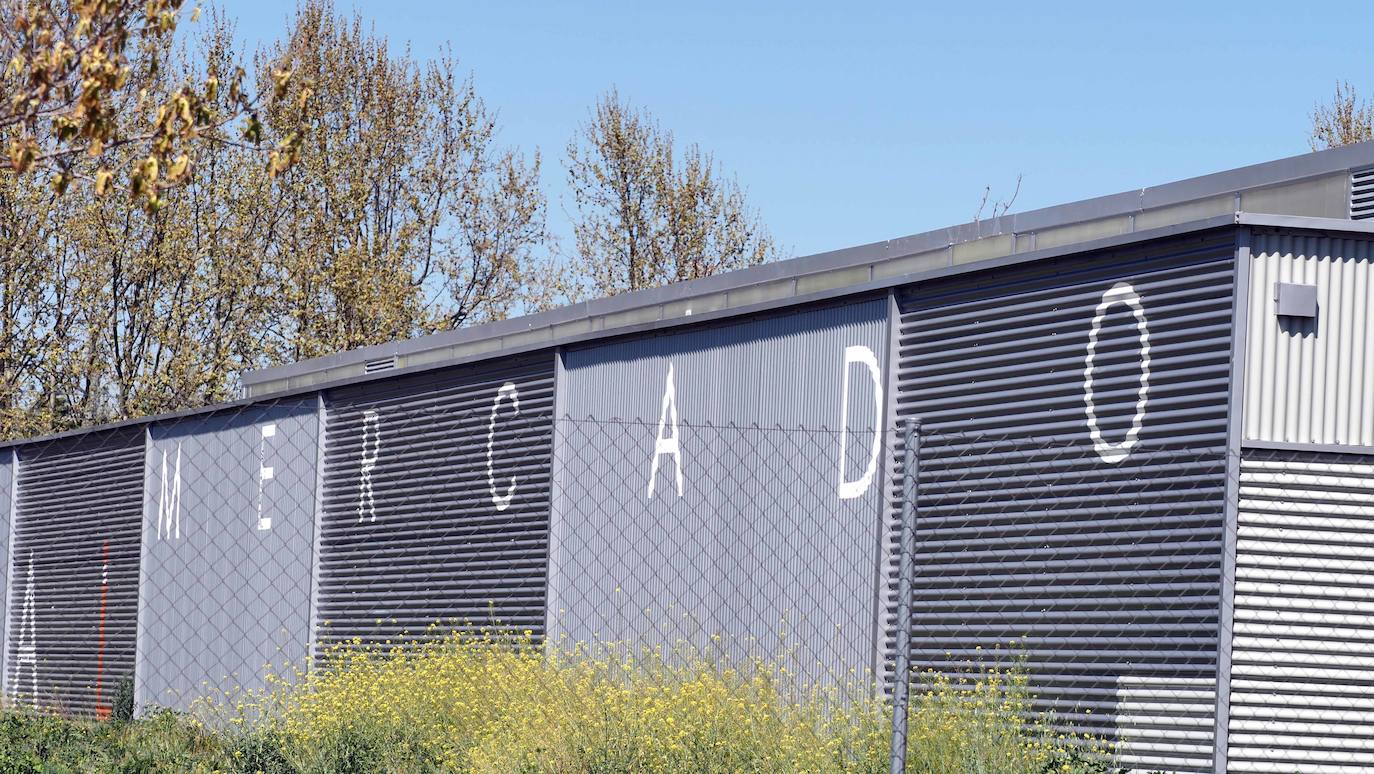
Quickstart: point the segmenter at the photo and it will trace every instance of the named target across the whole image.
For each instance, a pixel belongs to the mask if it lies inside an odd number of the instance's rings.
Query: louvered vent
[[[320,524],[318,535],[318,651],[352,642],[381,643],[428,636],[432,623],[446,627],[508,627],[543,637],[549,524],[554,374],[552,357],[521,359],[507,358],[485,367],[430,372],[339,388],[327,395],[327,422]],[[491,478],[518,483],[504,507],[493,502]]]
[[[921,453],[911,659],[914,670],[958,674],[1000,643],[1017,640],[1035,687],[1037,707],[1053,711],[1060,727],[1127,741],[1117,752],[1131,769],[1210,772],[1212,767],[1217,641],[1226,473],[1227,389],[1232,331],[1232,249],[1223,235],[1026,264],[991,282],[954,277],[922,283],[900,293],[897,417],[922,417],[927,435]],[[1131,456],[1110,463],[1097,455],[1086,424],[1082,369],[1095,315],[1107,291],[1127,280],[1147,312],[1150,343],[1149,408]],[[1135,406],[1136,325],[1124,310],[1103,318],[1100,342],[1110,341],[1113,408],[1098,408],[1120,428]],[[887,580],[884,594],[887,643],[896,643],[895,584]],[[888,579],[896,578],[896,551],[884,569]]]
[[[365,363],[365,373],[370,374],[392,369],[396,367],[396,356],[383,359],[371,361]]]
[[[1352,171],[1351,176],[1350,219],[1367,219],[1374,218],[1374,168]]]

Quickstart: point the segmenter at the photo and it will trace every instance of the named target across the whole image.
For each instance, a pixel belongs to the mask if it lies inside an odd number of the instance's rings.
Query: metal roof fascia
[[[255,396],[254,401],[285,396],[473,362],[588,341],[637,334],[675,327],[751,315],[783,308],[878,292],[888,288],[958,274],[971,273],[1072,254],[1106,249],[1235,225],[1235,215],[1223,215],[1182,224],[1123,234],[1090,241],[1007,255],[975,262],[947,266],[787,297],[705,313],[660,319],[609,329],[593,330],[556,339],[501,349],[498,354],[489,351],[470,356],[330,380],[306,387],[276,391]],[[256,382],[280,381],[328,370],[317,365],[320,361],[306,361],[257,372],[270,374],[272,378]],[[447,343],[415,348],[411,351],[427,351],[444,347]],[[340,361],[335,367],[360,364],[361,358]],[[430,343],[431,339],[412,339],[410,343],[423,341]]]
[[[869,292],[955,274],[975,272],[1081,252],[1087,252],[1234,225],[1300,229],[1374,236],[1374,221],[1364,221],[1240,212],[1176,225],[1118,235],[1097,240],[1020,253],[979,261],[875,280],[856,285],[686,317],[677,317],[608,330],[593,331],[548,342],[539,342],[440,363],[430,363],[335,380],[297,389],[284,389],[227,402],[76,429],[38,437],[0,441],[0,449],[79,436],[85,434],[236,409],[270,401],[302,396],[345,385],[475,362],[590,340],[633,334],[751,314]],[[342,359],[342,355],[393,351],[397,345],[421,341],[417,339],[360,349],[329,356],[341,365],[352,365],[387,355]],[[283,380],[319,370],[319,360],[309,361],[313,367],[296,370],[303,362],[255,372],[272,376],[259,382]],[[554,311],[563,312],[587,305],[583,303]],[[1319,451],[1309,444],[1294,448]],[[1246,447],[1265,448],[1253,442],[1246,442]],[[1330,450],[1360,451],[1360,447]],[[472,336],[470,340],[481,340],[488,336]],[[421,351],[434,348],[426,345],[416,349]],[[529,329],[523,326],[507,335]]]
[[[982,271],[1081,252],[1088,252],[1234,225],[1236,216],[1218,216],[1199,221],[1124,234],[1083,243],[1072,244],[874,280],[864,283],[778,299],[704,314],[663,319],[607,330],[600,330],[564,337],[555,341],[533,343],[441,362],[398,368],[327,381],[305,387],[279,390],[225,402],[69,430],[42,436],[0,441],[0,449],[73,437],[87,434],[244,408],[251,405],[307,395],[343,386],[467,364],[588,341],[630,335],[748,315],[844,297],[878,292],[888,288],[951,275]],[[328,356],[331,360],[347,354],[369,353],[369,357],[342,359],[333,367],[353,365],[385,356],[395,345],[420,341],[415,339],[368,347]],[[280,381],[328,369],[317,367],[320,359],[278,367],[284,370],[266,369],[256,373],[272,373],[273,378],[265,381]],[[437,347],[424,346],[417,351],[426,351]],[[296,369],[308,362],[314,367]],[[470,340],[481,340],[489,337],[473,336]]]
[[[920,234],[819,253],[696,280],[579,303],[559,309],[472,328],[355,349],[300,362],[247,372],[241,378],[245,387],[374,360],[522,333],[635,309],[644,309],[705,295],[928,252],[990,236],[1022,234],[1257,189],[1338,173],[1358,166],[1374,164],[1374,141],[1306,154],[1139,189],[929,231]],[[1089,242],[1073,246],[1083,250]]]

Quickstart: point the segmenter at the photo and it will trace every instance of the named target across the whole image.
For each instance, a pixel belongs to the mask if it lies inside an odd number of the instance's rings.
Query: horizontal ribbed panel
[[[11,528],[11,518],[13,490],[14,452],[10,449],[0,450],[0,667],[3,665],[8,621],[6,615],[8,608],[8,575],[11,568],[9,545]],[[4,696],[8,697],[6,671],[0,668],[0,688]]]
[[[1212,758],[1234,254],[1233,237],[1223,234],[1110,253],[1079,256],[908,288],[901,296],[898,415],[923,420],[916,536],[918,540],[912,637],[913,668],[959,673],[999,644],[1020,641],[1040,702],[1069,727],[1119,739],[1127,761],[1146,768],[1206,771]],[[1091,349],[1093,404],[1089,412],[1085,375]],[[889,595],[886,627],[890,638],[896,612]],[[1148,345],[1148,374],[1141,340]],[[1100,433],[1095,445],[1090,417]]]
[[[1374,217],[1374,169],[1366,169],[1358,171],[1352,171],[1350,181],[1350,218],[1354,220],[1366,219]]]
[[[455,369],[334,390],[326,396],[327,421],[317,595],[317,643],[321,647],[358,637],[368,642],[419,636],[435,623],[448,627],[503,627],[543,634],[549,515],[553,385],[553,357],[546,355],[536,360],[513,360],[480,368]]]
[[[1230,772],[1366,772],[1374,769],[1374,456],[1317,454],[1309,452],[1246,450],[1242,463],[1237,550],[1229,758]]]
[[[1374,241],[1286,233],[1257,233],[1253,238],[1245,406],[1245,440],[1374,446]],[[1276,316],[1275,285],[1279,282],[1316,285],[1319,307],[1316,319]]]
[[[20,703],[38,706],[76,715],[100,716],[110,712],[119,680],[133,675],[136,626],[144,463],[144,436],[142,428],[88,434],[79,438],[20,449],[6,661],[6,691]]]

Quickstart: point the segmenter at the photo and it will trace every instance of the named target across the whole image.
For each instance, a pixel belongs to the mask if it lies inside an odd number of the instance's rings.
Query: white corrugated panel
[[[1245,409],[1245,439],[1251,441],[1356,445],[1374,445],[1374,275],[1374,242],[1287,233],[1258,233],[1254,236],[1250,296]],[[1277,317],[1275,297],[1275,283],[1312,284],[1318,289],[1317,318]]]
[[[1374,457],[1247,449],[1242,464],[1237,552],[1231,702],[1229,770],[1235,772],[1350,772],[1374,770],[1374,537]]]

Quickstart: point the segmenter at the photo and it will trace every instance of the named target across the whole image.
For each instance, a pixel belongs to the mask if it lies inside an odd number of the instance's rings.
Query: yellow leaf
[[[35,154],[35,143],[30,137],[26,139],[16,139],[11,141],[8,150],[11,167],[17,172],[22,173],[26,171],[33,162]]]
[[[169,179],[175,181],[180,179],[187,171],[189,164],[189,157],[185,154],[181,154],[173,163],[168,171]]]
[[[102,168],[96,172],[95,179],[95,190],[97,195],[102,197],[107,193],[113,174],[110,170]]]

